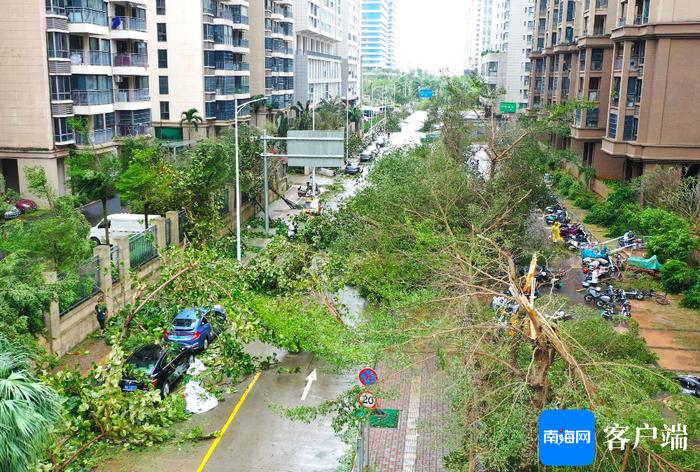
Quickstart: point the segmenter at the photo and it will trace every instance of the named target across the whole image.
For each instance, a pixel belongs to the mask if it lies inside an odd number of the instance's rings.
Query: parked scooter
[[[601,307],[613,303],[613,300],[612,296],[599,290],[597,287],[589,287],[584,296],[584,300],[589,303],[595,302],[596,306]]]

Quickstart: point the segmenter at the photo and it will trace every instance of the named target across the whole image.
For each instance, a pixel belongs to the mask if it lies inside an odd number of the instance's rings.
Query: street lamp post
[[[267,100],[267,97],[263,97],[238,105],[238,98],[234,98],[235,112],[235,187],[236,209],[236,235],[237,241],[236,245],[237,257],[237,261],[241,262],[241,209],[240,186],[239,153],[239,111],[244,107],[252,103],[264,100]]]

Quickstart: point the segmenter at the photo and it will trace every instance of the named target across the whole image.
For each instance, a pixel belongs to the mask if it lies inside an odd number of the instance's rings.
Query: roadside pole
[[[264,210],[265,236],[269,238],[269,197],[268,158],[268,146],[267,131],[266,128],[263,132],[263,149],[264,171]]]

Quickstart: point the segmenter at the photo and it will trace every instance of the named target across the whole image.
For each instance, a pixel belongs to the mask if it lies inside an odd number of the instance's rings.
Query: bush
[[[700,309],[700,283],[697,283],[688,291],[680,302],[681,306],[688,308],[695,309]]]
[[[661,262],[675,259],[683,261],[688,259],[690,253],[698,247],[698,238],[694,237],[689,228],[686,227],[673,229],[660,234],[653,235],[647,240],[646,245],[648,254],[653,255],[657,255]]]
[[[636,224],[636,228],[642,235],[651,236],[665,233],[677,229],[689,229],[689,224],[686,220],[679,216],[666,210],[658,208],[646,208],[641,211],[638,217]]]
[[[661,278],[662,284],[665,290],[671,293],[680,293],[689,289],[698,283],[699,279],[697,271],[692,268],[684,261],[674,259],[667,261],[661,271]]]
[[[596,197],[590,192],[584,192],[575,198],[574,203],[577,207],[584,209],[589,209],[596,205],[597,201]]]

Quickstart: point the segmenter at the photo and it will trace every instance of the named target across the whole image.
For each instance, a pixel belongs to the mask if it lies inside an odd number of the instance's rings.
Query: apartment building
[[[482,57],[482,52],[487,51],[491,48],[493,21],[493,0],[467,0],[467,12],[466,33],[467,41],[465,67],[466,70],[472,73],[477,73],[481,71]]]
[[[486,51],[482,51],[481,64],[481,74],[484,79],[492,88],[505,90],[505,94],[499,97],[498,102],[494,104],[496,110],[506,110],[510,112],[527,109],[529,100],[530,61],[529,57],[531,50],[534,25],[534,0],[494,0],[493,6],[491,43]]]
[[[362,76],[361,55],[360,51],[361,31],[362,26],[361,17],[361,0],[343,0],[342,7],[342,20],[343,26],[342,39],[339,45],[339,53],[342,58],[341,77],[342,77],[341,90],[341,95],[351,102],[359,100],[362,88],[361,84]]]
[[[692,105],[700,96],[700,90],[692,85],[700,73],[700,59],[691,52],[700,45],[700,4],[692,0],[600,0],[568,1],[537,0],[535,45],[532,54],[530,105],[532,109],[576,99],[587,100],[592,108],[577,111],[569,140],[556,139],[557,146],[569,148],[581,157],[581,165],[594,167],[598,178],[627,179],[641,175],[645,170],[660,164],[684,164],[688,173],[697,174],[700,161],[700,129],[692,124],[700,117],[700,110]]]
[[[280,111],[288,111],[293,104],[294,98],[294,9],[292,0],[250,0],[250,29],[249,33],[250,45],[250,88],[252,96],[264,95],[268,98],[263,111],[258,111],[258,115],[267,115],[270,120],[274,116],[268,112],[276,113]],[[259,120],[257,116],[255,124],[262,124]]]
[[[164,139],[187,140],[205,136],[213,136],[235,123],[236,106],[240,106],[239,119],[244,120],[251,118],[249,107],[244,105],[250,98],[249,27],[248,0],[189,0],[185,2],[173,0],[152,0],[155,4],[153,13],[147,19],[150,48],[149,56],[151,80],[154,85],[152,105],[153,126],[156,136]],[[182,112],[195,108],[204,121],[197,131],[180,124]]]
[[[362,0],[362,27],[361,42],[362,62],[364,70],[381,69],[395,68],[395,23],[396,7],[395,0]]]
[[[81,0],[8,0],[2,4],[12,13],[0,18],[2,47],[0,51],[0,105],[7,118],[0,123],[0,167],[7,187],[27,194],[27,184],[24,173],[27,166],[42,166],[58,194],[66,193],[65,160],[72,146],[93,148],[98,152],[112,152],[121,137],[150,133],[152,129],[148,20],[154,13],[153,5],[123,1]],[[81,119],[80,132],[75,133],[71,125],[73,119]]]
[[[295,100],[304,103],[308,101],[315,104],[324,99],[343,96],[342,87],[342,67],[343,59],[339,54],[339,44],[342,40],[343,34],[342,11],[341,0],[296,0],[294,7],[296,46],[296,53],[294,57],[294,82]]]

